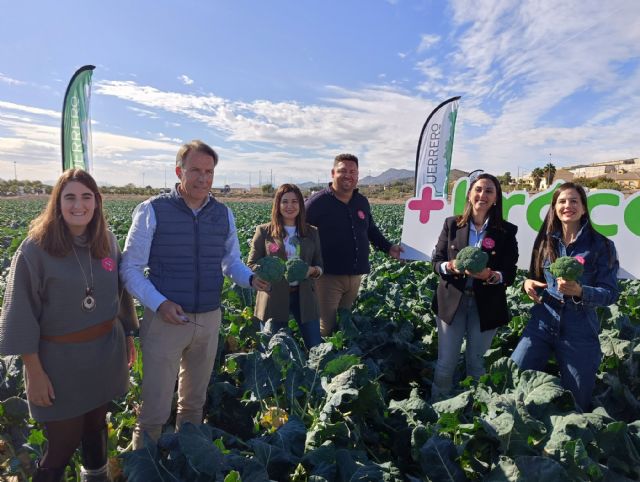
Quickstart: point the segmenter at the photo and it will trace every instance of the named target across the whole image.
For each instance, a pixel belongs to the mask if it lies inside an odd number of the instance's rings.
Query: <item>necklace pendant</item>
[[[95,310],[96,304],[95,299],[92,295],[88,295],[83,299],[82,304],[82,310],[86,312],[91,312]]]
[[[91,312],[95,310],[96,304],[95,298],[93,296],[93,289],[91,288],[87,288],[86,291],[86,295],[82,302],[81,306],[83,311],[87,312]]]

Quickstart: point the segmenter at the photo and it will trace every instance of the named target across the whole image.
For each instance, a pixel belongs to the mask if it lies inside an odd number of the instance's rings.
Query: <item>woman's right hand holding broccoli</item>
[[[447,261],[446,265],[446,269],[448,273],[457,274],[461,274],[461,272],[457,269],[456,264],[456,260],[454,259],[452,260]]]

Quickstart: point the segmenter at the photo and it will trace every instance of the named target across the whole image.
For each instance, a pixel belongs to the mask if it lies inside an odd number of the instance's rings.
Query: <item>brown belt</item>
[[[299,291],[299,285],[294,285],[296,286],[290,286],[289,288],[289,292],[291,293]]]
[[[60,343],[75,343],[92,341],[105,335],[111,331],[115,323],[115,319],[111,319],[99,323],[95,325],[85,329],[64,335],[52,336],[41,335],[41,339],[51,342]]]

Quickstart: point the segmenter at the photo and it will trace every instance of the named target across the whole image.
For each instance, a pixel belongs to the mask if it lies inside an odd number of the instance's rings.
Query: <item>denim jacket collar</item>
[[[583,234],[584,231],[588,223],[586,219],[581,221],[581,226],[575,238],[574,243],[578,242],[578,241]],[[552,238],[558,240],[559,244],[560,245],[564,247],[566,250],[566,246],[564,244],[562,237],[562,232],[560,231],[556,231],[551,234]],[[586,234],[583,235],[586,236]]]

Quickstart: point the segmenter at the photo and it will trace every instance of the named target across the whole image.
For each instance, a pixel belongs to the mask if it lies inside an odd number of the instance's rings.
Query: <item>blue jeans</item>
[[[457,366],[463,340],[466,333],[466,367],[467,375],[476,379],[485,373],[483,356],[490,347],[496,329],[481,331],[479,316],[474,296],[463,295],[455,315],[450,326],[437,317],[438,339],[438,357],[432,389],[432,400],[438,400],[447,395],[452,388],[454,372]]]
[[[301,321],[300,308],[300,301],[299,292],[290,292],[289,301],[289,310],[297,323],[304,341],[306,348],[310,349],[314,346],[319,345],[322,341],[320,330],[320,324],[319,320],[311,320],[304,323]],[[281,329],[288,330],[288,322],[269,320],[262,325],[262,330],[269,335],[272,335]]]
[[[594,309],[586,309],[569,301],[561,307],[559,320],[552,316],[543,304],[535,304],[531,311],[531,318],[524,331],[521,339],[511,357],[520,368],[543,371],[552,353],[554,354],[559,367],[562,386],[571,391],[578,406],[584,411],[588,411],[591,404],[592,391],[595,385],[596,375],[602,357],[598,335],[599,328]]]

